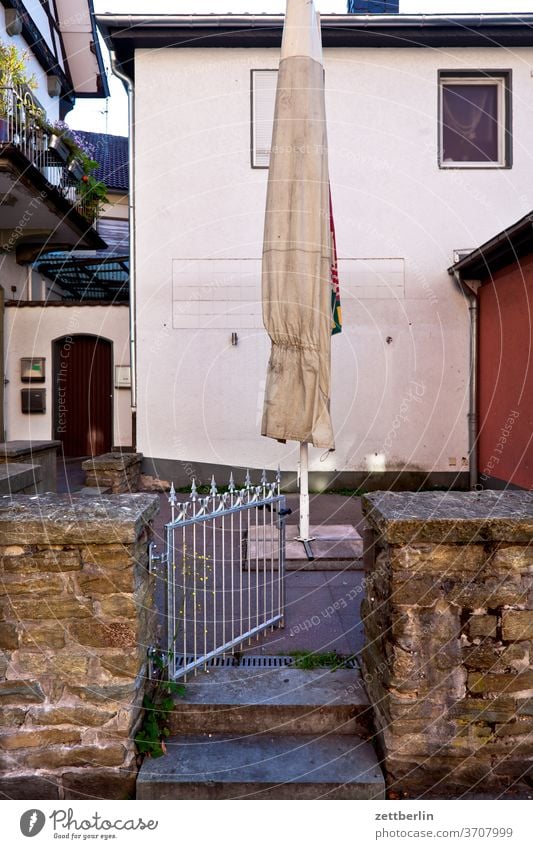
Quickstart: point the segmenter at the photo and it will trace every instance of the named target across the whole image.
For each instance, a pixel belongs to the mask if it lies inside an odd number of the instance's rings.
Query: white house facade
[[[341,480],[350,485],[418,484],[428,477],[436,484],[463,480],[469,466],[469,303],[447,272],[459,252],[468,251],[531,209],[533,191],[531,141],[533,130],[533,16],[347,16],[322,17],[331,183],[339,256],[343,333],[332,340],[332,413],[337,449],[328,455],[312,450],[310,467],[316,487]],[[137,447],[145,456],[146,470],[182,482],[194,475],[201,479],[216,466],[296,469],[297,445],[283,445],[259,436],[269,341],[262,324],[260,274],[268,158],[276,72],[283,19],[277,16],[102,16],[97,19],[120,68],[134,83]]]

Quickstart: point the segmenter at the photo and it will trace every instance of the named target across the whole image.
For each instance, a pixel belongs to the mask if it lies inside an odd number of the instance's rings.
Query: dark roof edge
[[[448,269],[448,273],[454,275],[459,274],[463,280],[483,280],[509,263],[533,251],[533,209],[514,224],[502,231],[453,265]]]
[[[364,27],[448,26],[533,25],[533,13],[516,14],[508,13],[500,14],[459,14],[453,15],[431,14],[392,14],[388,15],[370,14],[365,15],[351,14],[328,14],[319,16],[323,27],[345,26],[356,29]],[[163,15],[98,13],[96,19],[98,24],[118,28],[131,29],[141,27],[209,27],[248,28],[282,26],[284,21],[284,15],[252,14]]]

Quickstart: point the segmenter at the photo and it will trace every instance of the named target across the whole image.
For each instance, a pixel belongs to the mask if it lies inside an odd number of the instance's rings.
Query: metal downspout
[[[478,487],[479,476],[477,452],[478,422],[477,406],[478,398],[478,378],[477,374],[478,368],[478,301],[476,293],[462,280],[460,272],[454,271],[456,281],[462,290],[467,294],[469,302],[470,328],[470,355],[469,388],[468,433],[469,455],[469,484],[471,491]]]
[[[135,217],[135,177],[134,102],[134,88],[132,79],[125,74],[119,67],[116,57],[115,51],[110,51],[111,67],[113,74],[126,84],[128,96],[128,156],[129,178],[128,208],[129,234],[129,331],[131,382],[132,443],[132,447],[136,449],[137,377],[136,332],[136,240]]]

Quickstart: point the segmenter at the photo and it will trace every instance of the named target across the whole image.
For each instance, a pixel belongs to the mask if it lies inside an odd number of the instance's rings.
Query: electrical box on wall
[[[46,389],[21,389],[21,409],[22,413],[46,413]]]
[[[130,366],[122,365],[115,365],[115,388],[131,388],[131,371]]]
[[[25,357],[20,360],[21,366],[21,381],[27,383],[41,383],[45,381],[45,357]]]

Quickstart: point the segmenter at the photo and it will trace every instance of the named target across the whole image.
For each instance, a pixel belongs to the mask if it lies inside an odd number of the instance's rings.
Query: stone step
[[[199,673],[197,678],[191,677],[185,686],[185,698],[176,700],[176,707],[170,717],[169,726],[172,734],[187,734],[205,732],[254,734],[274,732],[278,734],[313,734],[334,733],[340,735],[358,734],[364,738],[372,735],[372,712],[359,669],[324,669],[305,670],[284,667],[232,668],[222,667]]]
[[[337,735],[282,735],[272,736],[258,735],[231,737],[224,735],[188,735],[169,739],[165,757],[144,760],[137,781],[137,800],[215,800],[228,799],[295,800],[327,799],[346,800],[385,798],[385,784],[372,744],[355,736]]]

